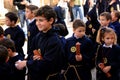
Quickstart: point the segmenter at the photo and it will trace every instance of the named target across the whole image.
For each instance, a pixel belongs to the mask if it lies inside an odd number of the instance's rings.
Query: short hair
[[[116,10],[113,10],[111,13],[113,12],[115,15],[115,17],[119,18],[116,20],[119,20],[120,18],[120,12]]]
[[[45,17],[48,21],[52,18],[54,19],[53,23],[55,23],[56,15],[56,13],[53,8],[47,5],[40,7],[36,13],[35,15],[36,17],[39,16]]]
[[[4,35],[4,31],[2,27],[0,25],[0,37],[3,33]]]
[[[79,27],[85,27],[86,29],[86,27],[85,23],[81,20],[79,19],[77,19],[73,21],[73,29],[77,29]]]
[[[114,39],[114,44],[117,44],[117,36],[114,30],[111,28],[106,27],[106,28],[103,27],[99,29],[97,34],[96,41],[97,43],[102,44],[104,43],[103,38],[104,38],[106,33],[112,33],[114,35],[115,41]]]
[[[56,24],[54,24],[54,28],[57,30],[59,35],[62,36],[66,36],[65,32],[66,34],[66,29],[64,25],[60,23]]]
[[[0,45],[0,63],[5,63],[8,57],[8,51],[6,47],[2,45]]]
[[[6,47],[6,48],[10,48],[14,53],[16,51],[15,46],[15,44],[13,40],[12,39],[4,38],[0,41],[0,45],[2,45]]]
[[[29,5],[25,7],[31,11],[31,12],[35,13],[37,11],[38,7],[35,5]]]
[[[108,12],[103,12],[99,15],[102,16],[104,16],[107,20],[111,20],[112,18],[110,13]]]
[[[10,19],[10,21],[14,21],[16,23],[18,19],[18,15],[17,17],[16,13],[12,12],[9,12],[5,14],[5,18],[6,17]]]

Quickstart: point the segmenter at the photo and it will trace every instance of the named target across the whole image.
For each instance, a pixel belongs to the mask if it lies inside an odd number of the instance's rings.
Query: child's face
[[[77,38],[82,38],[85,34],[85,28],[83,27],[78,27],[78,28],[73,30],[74,34]]]
[[[117,17],[116,17],[114,12],[111,12],[112,22],[113,22],[117,21]]]
[[[32,19],[34,14],[35,13],[31,12],[31,10],[26,8],[25,11],[25,15],[27,19]]]
[[[109,25],[110,21],[111,20],[107,20],[105,16],[100,16],[100,23],[102,27],[107,26]]]
[[[6,17],[5,20],[5,24],[8,26],[12,26],[13,20],[12,23],[8,17]]]
[[[36,19],[36,24],[40,32],[41,31],[46,32],[50,29],[52,28],[53,19],[52,18],[48,21],[45,17],[39,16],[37,16]]]
[[[111,33],[105,33],[104,36],[103,40],[105,43],[105,44],[109,46],[109,45],[113,44],[115,40],[115,36]]]

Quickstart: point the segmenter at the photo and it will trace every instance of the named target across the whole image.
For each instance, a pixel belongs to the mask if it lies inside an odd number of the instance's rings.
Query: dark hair
[[[120,18],[120,12],[116,10],[111,11],[115,14],[115,17],[119,18],[116,20],[119,20]]]
[[[0,37],[3,33],[4,35],[4,31],[2,27],[0,25]]]
[[[0,45],[2,45],[6,47],[6,48],[10,48],[14,53],[16,51],[14,41],[10,39],[6,38],[5,38],[0,41]]]
[[[0,63],[5,63],[8,57],[8,51],[6,47],[2,45],[0,45]]]
[[[108,12],[104,12],[100,14],[100,16],[104,16],[107,20],[111,20],[112,18],[110,13]]]
[[[25,7],[31,11],[31,12],[35,12],[38,8],[37,6],[33,5],[29,5]]]
[[[35,17],[36,16],[37,17],[38,16],[42,16],[44,17],[49,21],[52,17],[54,20],[53,24],[55,21],[56,17],[56,13],[53,9],[53,8],[47,5],[40,7],[36,13]]]
[[[61,36],[66,36],[66,29],[64,25],[60,23],[56,24],[54,24],[54,28],[59,32],[57,33]]]
[[[79,27],[85,27],[86,29],[86,27],[85,23],[81,20],[79,19],[75,19],[77,20],[73,21],[73,29],[77,29]]]
[[[10,21],[14,21],[16,23],[18,19],[18,15],[17,17],[16,13],[12,12],[9,12],[5,14],[5,18],[6,17],[10,19]]]

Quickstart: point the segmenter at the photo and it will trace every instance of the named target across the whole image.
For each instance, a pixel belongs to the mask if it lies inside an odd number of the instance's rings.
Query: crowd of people
[[[54,6],[46,5],[39,7],[30,3],[30,1],[22,0],[13,0],[13,5],[17,5],[18,9],[18,14],[10,11],[5,14],[5,25],[9,27],[4,30],[1,26],[0,29],[0,80],[26,80],[26,75],[28,80],[92,80],[93,78],[91,71],[94,67],[96,70],[96,80],[120,80],[120,21],[119,23],[120,15],[120,4],[119,0],[97,0],[93,6],[93,0],[71,0],[67,1],[59,0],[57,5]],[[72,25],[73,32],[71,36],[67,38],[66,37],[69,33],[67,25],[65,21],[66,9],[70,13]],[[26,39],[25,34],[22,28],[26,20],[27,26],[26,24],[27,30],[27,53],[24,53],[23,48]],[[61,5],[64,1],[67,5],[68,9],[67,9]],[[88,19],[85,23],[83,19],[85,17]],[[20,21],[20,25],[17,24],[18,18]],[[23,16],[24,18],[25,21],[23,21]],[[91,9],[88,8],[91,6]],[[24,55],[27,54],[27,57]]]

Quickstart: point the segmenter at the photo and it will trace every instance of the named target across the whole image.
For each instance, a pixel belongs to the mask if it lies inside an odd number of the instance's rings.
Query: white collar
[[[28,19],[28,23],[30,24],[31,23],[36,19],[34,17],[32,20]]]
[[[112,44],[108,46],[105,44],[104,43],[103,47],[112,48]]]

